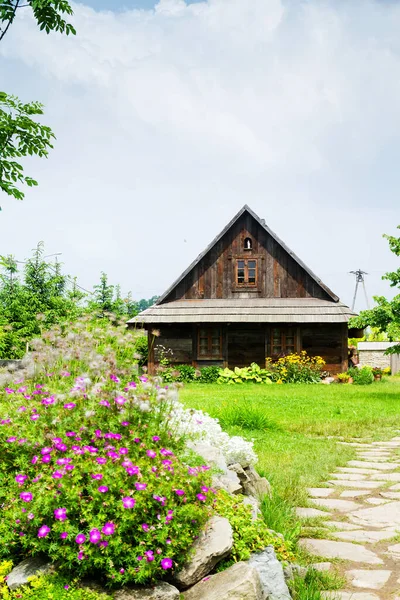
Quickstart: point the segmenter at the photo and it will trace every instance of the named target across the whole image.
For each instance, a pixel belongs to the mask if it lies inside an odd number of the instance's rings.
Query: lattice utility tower
[[[364,276],[368,274],[360,269],[356,271],[350,271],[350,275],[351,274],[355,275],[356,281],[354,294],[352,306],[352,311],[354,311],[355,305],[358,289],[359,284],[362,283],[363,289],[368,310],[369,308],[369,303],[365,285],[365,281]]]

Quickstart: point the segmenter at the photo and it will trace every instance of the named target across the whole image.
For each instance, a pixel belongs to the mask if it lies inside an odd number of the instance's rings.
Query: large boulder
[[[217,490],[222,489],[226,491],[230,494],[238,494],[243,492],[243,490],[239,478],[235,472],[228,469],[226,473],[216,476],[214,475],[212,479],[212,484],[213,488]]]
[[[188,590],[183,594],[184,600],[262,600],[263,596],[262,589],[258,572],[246,562],[238,562],[226,570],[206,578],[201,581]]]
[[[40,556],[35,557],[26,559],[13,568],[7,577],[6,582],[10,590],[14,590],[28,583],[28,578],[42,574],[52,572],[52,563],[44,557]]]
[[[179,590],[173,586],[165,582],[160,582],[152,586],[136,586],[129,588],[123,588],[114,593],[114,600],[179,600],[180,596]]]
[[[233,534],[231,526],[228,519],[217,516],[213,516],[207,523],[205,528],[193,544],[191,557],[187,562],[174,576],[175,581],[179,587],[186,588],[196,583],[210,572],[218,562],[227,556],[230,552],[233,545]]]
[[[264,495],[271,495],[271,487],[269,483],[266,478],[260,476],[254,468],[250,466],[245,468],[244,470],[247,477],[247,481],[243,481],[242,485],[246,495],[254,496],[261,499]]]
[[[281,564],[277,559],[273,547],[269,546],[263,551],[252,555],[249,561],[249,565],[256,569],[260,577],[264,597],[270,600],[290,600],[290,595],[288,587],[285,580],[283,569]]]

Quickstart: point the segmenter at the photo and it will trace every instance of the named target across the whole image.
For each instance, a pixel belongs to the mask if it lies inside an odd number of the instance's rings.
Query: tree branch
[[[7,32],[9,28],[15,17],[16,11],[18,7],[21,0],[16,0],[16,2],[14,6],[13,12],[5,28],[0,35],[0,41],[1,41]]]

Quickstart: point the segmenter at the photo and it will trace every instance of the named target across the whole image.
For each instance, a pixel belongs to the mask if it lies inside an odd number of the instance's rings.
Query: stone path
[[[326,539],[303,538],[300,542],[309,552],[326,559],[341,559],[337,564],[339,571],[345,576],[347,583],[344,590],[324,592],[324,597],[328,600],[400,600],[400,437],[396,437],[387,442],[374,442],[370,444],[353,442],[347,444],[357,447],[357,460],[352,460],[344,467],[338,468],[320,488],[310,488],[308,492],[315,508],[297,508],[298,515],[304,518],[323,515],[327,519],[321,528],[326,528]]]

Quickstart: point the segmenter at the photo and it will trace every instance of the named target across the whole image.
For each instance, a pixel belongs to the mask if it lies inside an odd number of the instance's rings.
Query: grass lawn
[[[259,457],[258,470],[269,479],[277,495],[291,505],[307,505],[306,488],[324,482],[336,466],[343,465],[356,454],[354,448],[336,443],[338,438],[372,440],[388,439],[400,429],[400,377],[392,377],[368,386],[344,385],[304,385],[300,384],[268,385],[243,384],[234,386],[213,384],[188,384],[180,391],[180,398],[188,406],[201,409],[220,420],[221,425],[228,433],[241,435],[247,439],[253,439]]]

